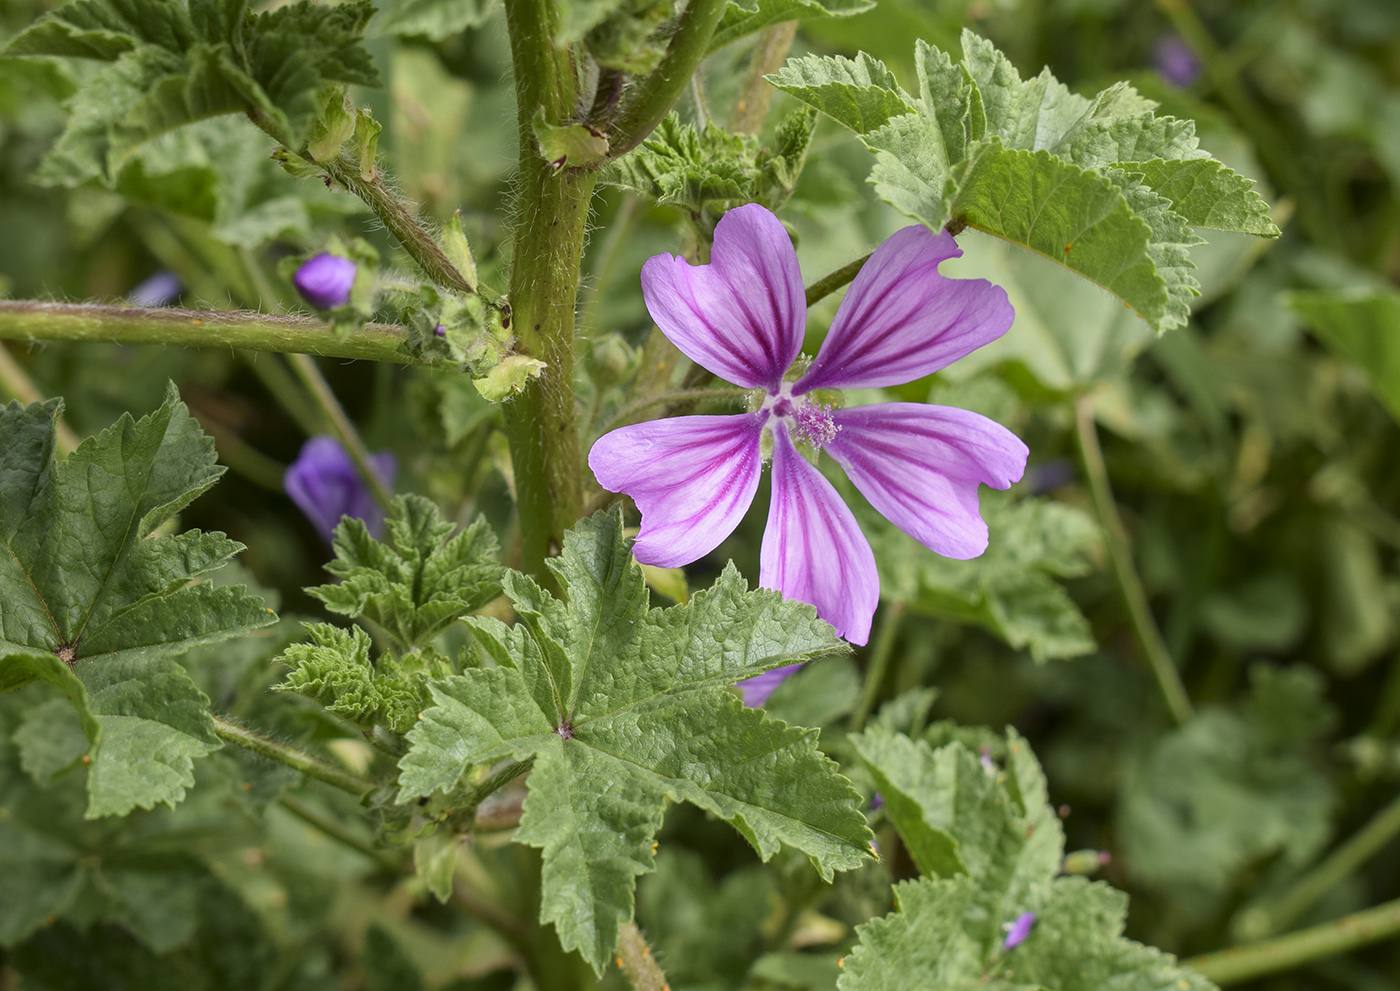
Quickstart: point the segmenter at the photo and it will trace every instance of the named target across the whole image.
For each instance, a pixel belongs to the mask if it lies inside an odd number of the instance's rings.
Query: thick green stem
[[[620,926],[618,944],[618,963],[636,991],[669,991],[669,985],[647,942],[634,922],[625,922]]]
[[[826,296],[851,282],[872,255],[868,253],[816,281],[805,290],[805,303],[809,308]]]
[[[606,161],[615,160],[642,142],[663,118],[683,92],[707,50],[715,29],[727,6],[728,0],[690,0],[661,62],[653,72],[636,84],[612,124],[609,134],[611,144]]]
[[[1133,632],[1156,680],[1169,713],[1178,726],[1192,719],[1194,709],[1154,619],[1140,578],[1134,565],[1127,534],[1115,505],[1092,411],[1092,398],[1088,393],[1076,397],[1075,408],[1078,441],[1089,483],[1091,499],[1105,535],[1105,541],[1113,572],[1128,612]]]
[[[303,751],[249,730],[222,716],[212,716],[216,734],[226,742],[235,744],[356,796],[363,796],[376,789],[378,784]]]
[[[1243,925],[1253,936],[1276,932],[1290,925],[1319,899],[1390,843],[1400,832],[1400,797],[1397,797],[1370,820],[1364,827],[1336,849],[1302,879],[1281,899],[1271,901],[1272,907],[1254,909]]]
[[[329,422],[336,437],[345,449],[376,502],[386,515],[394,515],[393,495],[374,467],[367,449],[354,426],[312,358],[302,354],[295,354],[290,358],[293,369]]]
[[[1289,970],[1302,964],[1400,935],[1400,899],[1331,922],[1295,932],[1270,940],[1240,946],[1186,960],[1182,963],[1220,985],[1235,984],[1277,972]]]
[[[224,311],[0,300],[0,339],[26,341],[64,341],[151,344],[312,354],[327,357],[413,363],[414,359],[406,352],[407,331],[395,325],[370,324],[338,341],[324,324],[308,318],[275,316],[244,311]]]

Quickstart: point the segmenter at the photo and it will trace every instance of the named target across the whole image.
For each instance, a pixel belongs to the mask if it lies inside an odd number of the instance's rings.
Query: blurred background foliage
[[[940,376],[894,390],[901,398],[968,405],[1011,425],[1032,448],[1027,478],[1008,498],[983,492],[993,545],[982,560],[951,563],[924,552],[844,489],[876,546],[885,599],[871,647],[795,676],[771,700],[774,715],[823,728],[822,747],[854,766],[845,734],[873,721],[942,742],[959,727],[1016,725],[1041,757],[1072,848],[1109,851],[1101,875],[1132,894],[1128,935],[1186,956],[1400,898],[1400,842],[1390,842],[1300,906],[1287,898],[1328,853],[1396,799],[1400,761],[1400,7],[1391,0],[1198,0],[1193,12],[1178,0],[887,0],[852,19],[803,22],[792,54],[874,54],[912,88],[914,36],[954,52],[964,25],[992,39],[1028,77],[1044,66],[1080,94],[1125,77],[1172,115],[1196,119],[1203,147],[1241,173],[1258,178],[1284,236],[1275,242],[1217,234],[1196,255],[1203,290],[1188,326],[1158,339],[1115,300],[1063,270],[969,230],[950,272],[1006,285],[1019,316],[1010,335]],[[112,822],[82,822],[75,782],[37,783],[7,733],[0,734],[0,866],[83,892],[61,921],[0,952],[30,988],[98,987],[82,960],[118,960],[154,987],[513,988],[512,948],[473,920],[469,901],[440,906],[371,853],[351,800],[311,785],[288,794],[286,772],[239,752],[214,755],[185,804]],[[210,120],[144,145],[109,187],[64,175],[49,153],[80,66],[0,59],[0,293],[12,298],[150,299],[150,277],[174,274],[164,298],[194,306],[296,309],[275,263],[337,234],[365,237],[390,264],[405,262],[359,201],[281,173],[263,136],[235,117]],[[287,617],[321,615],[302,587],[320,583],[329,548],[283,493],[282,473],[308,435],[327,432],[277,355],[99,345],[5,345],[41,392],[66,398],[68,423],[82,436],[156,407],[172,379],[232,471],[182,516],[182,526],[222,530],[248,546],[240,564]],[[889,908],[889,880],[914,870],[898,853],[825,887],[796,855],[764,868],[728,828],[683,807],[669,813],[657,872],[640,880],[638,914],[677,988],[834,988],[835,959],[856,924]],[[440,223],[459,209],[486,283],[504,285],[510,178],[517,150],[504,23],[488,4],[460,34],[430,17],[435,5],[397,2],[370,26],[385,89],[356,91],[385,127],[379,146],[403,190]],[[510,462],[496,414],[461,376],[393,365],[321,363],[370,447],[398,456],[397,490],[427,493],[460,521],[483,510],[510,548]],[[678,213],[613,186],[598,196],[580,306],[581,414],[589,443],[627,401],[617,387],[650,333],[636,275],[650,254],[679,250]],[[826,120],[786,210],[808,281],[840,266],[903,224],[864,184],[871,156]],[[1198,716],[1175,727],[1140,656],[1108,562],[1076,440],[1075,401],[1089,404],[1147,597]],[[216,706],[312,746],[341,734],[321,709],[265,689],[283,676],[266,663],[298,630],[289,618],[267,635],[185,659]],[[1400,951],[1394,942],[1256,982],[1269,991],[1393,989]],[[727,119],[753,39],[713,54],[679,109],[683,120]],[[748,521],[687,578],[705,586],[729,557],[755,577],[767,487]],[[484,841],[465,856],[484,886],[527,914],[531,894],[500,887],[523,849]],[[2,0],[0,34],[11,37],[49,5]],[[0,697],[0,726],[18,725],[20,706]],[[815,333],[832,318],[835,297],[813,308]],[[27,926],[0,905],[0,937]],[[767,131],[796,104],[777,93]],[[350,822],[336,839],[308,823]]]

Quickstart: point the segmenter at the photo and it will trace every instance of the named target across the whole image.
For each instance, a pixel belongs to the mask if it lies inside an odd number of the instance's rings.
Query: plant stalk
[[[224,311],[0,300],[0,340],[100,342],[127,344],[151,344],[311,354],[334,358],[416,363],[406,350],[407,332],[396,325],[370,324],[338,341],[324,324],[310,318],[278,316],[242,311]]]
[[[313,359],[303,354],[293,354],[290,359],[293,369],[326,417],[337,439],[342,444],[379,507],[389,516],[394,515],[393,496],[383,480],[373,466],[368,450]]]
[[[291,795],[282,795],[277,802],[286,810],[331,838],[373,860],[378,866],[387,871],[398,872],[403,869],[403,863],[388,852],[377,848],[345,827],[341,821],[318,810],[312,806]]]
[[[313,755],[247,729],[222,716],[212,715],[216,735],[226,742],[235,744],[361,798],[379,787],[375,782],[352,773]]]
[[[12,398],[26,405],[44,401],[44,397],[34,385],[29,377],[3,344],[0,344],[0,393],[6,393]],[[80,441],[60,416],[55,423],[55,440],[59,455],[65,457],[76,449]]]
[[[855,260],[814,282],[805,292],[806,306],[809,308],[826,296],[851,282],[871,256],[872,252]]]
[[[618,943],[618,964],[636,991],[669,991],[669,985],[647,942],[634,922],[626,922],[620,925]]]
[[[1178,725],[1186,723],[1194,714],[1192,704],[1155,622],[1140,578],[1135,567],[1127,534],[1114,501],[1092,411],[1092,396],[1086,392],[1075,399],[1077,437],[1089,484],[1091,498],[1105,535],[1105,542],[1113,573],[1127,609],[1134,634],[1153,674],[1173,722]]]
[[[764,77],[777,71],[783,64],[796,35],[798,22],[794,20],[773,25],[761,31],[750,59],[748,70],[731,119],[730,129],[736,133],[757,135],[760,131],[771,104],[773,88]]]
[[[1367,910],[1327,923],[1268,940],[1235,947],[1181,961],[1218,985],[1231,985],[1293,968],[1306,963],[1400,935],[1400,898]]]
[[[905,603],[896,601],[890,604],[885,613],[868,661],[862,696],[858,707],[852,718],[851,733],[860,732],[872,710],[893,653],[899,630],[906,608]]]

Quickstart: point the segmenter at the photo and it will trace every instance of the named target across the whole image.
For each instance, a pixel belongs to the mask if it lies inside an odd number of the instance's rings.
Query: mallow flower
[[[938,274],[939,263],[962,254],[950,234],[912,225],[895,233],[876,250],[852,283],[814,360],[799,363],[806,318],[805,296],[795,250],[781,222],[762,206],[750,204],[729,211],[717,224],[710,264],[696,266],[666,253],[647,260],[640,275],[646,306],[659,327],[682,353],[717,376],[754,392],[749,413],[668,418],[619,428],[597,440],[588,461],[601,486],[631,495],[643,516],[633,552],[642,563],[671,568],[688,564],[712,550],[735,529],[754,498],[765,459],[771,449],[771,504],[760,552],[760,585],[809,604],[845,639],[866,644],[880,591],[873,551],[840,494],[803,452],[830,454],[875,509],[934,552],[962,560],[984,552],[989,535],[978,508],[978,484],[1006,488],[1023,475],[1028,449],[1009,430],[979,414],[945,406],[897,402],[842,408],[833,390],[892,386],[934,373],[1007,332],[1015,315],[1004,290],[983,279],[954,279]]]
[[[299,267],[293,277],[293,282],[297,290],[308,303],[321,310],[329,310],[344,305],[349,301],[356,277],[357,264],[350,259],[323,251],[308,260]]]
[[[356,469],[349,454],[335,437],[319,434],[304,442],[297,458],[284,473],[283,488],[326,542],[331,543],[334,529],[345,515],[364,520],[371,535],[378,537],[383,532],[384,514]],[[392,485],[397,469],[396,457],[388,451],[369,456],[372,468],[387,485]]]

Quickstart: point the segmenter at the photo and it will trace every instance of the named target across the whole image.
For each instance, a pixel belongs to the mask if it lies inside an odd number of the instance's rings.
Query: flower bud
[[[589,376],[600,390],[606,389],[622,381],[631,369],[637,357],[636,352],[617,333],[610,333],[593,341],[585,357],[585,361]]]
[[[347,258],[324,252],[310,259],[300,266],[293,278],[294,285],[305,300],[317,309],[328,310],[345,305],[349,300],[356,276],[356,263]]]
[[[1003,951],[1009,951],[1024,942],[1029,935],[1036,920],[1036,915],[1032,912],[1024,912],[1013,922],[1006,925],[1006,934],[1003,945]]]

